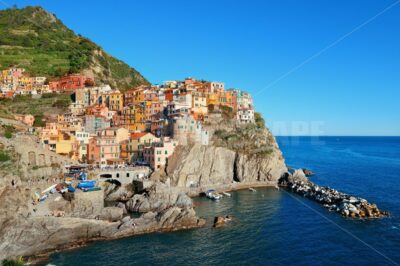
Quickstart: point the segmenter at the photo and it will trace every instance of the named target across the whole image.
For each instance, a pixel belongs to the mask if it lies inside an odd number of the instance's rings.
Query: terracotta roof
[[[131,133],[131,139],[138,139],[142,137],[147,134],[149,133],[146,132],[143,132],[139,133]]]

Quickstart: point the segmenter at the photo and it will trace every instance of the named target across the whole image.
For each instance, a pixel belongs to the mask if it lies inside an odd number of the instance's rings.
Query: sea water
[[[317,173],[310,179],[319,185],[330,186],[341,191],[365,198],[369,201],[377,204],[380,209],[390,211],[392,218],[368,220],[353,220],[343,218],[336,213],[330,212],[314,202],[296,195],[273,188],[258,188],[256,192],[245,190],[231,193],[232,197],[225,197],[217,202],[202,198],[195,199],[197,213],[208,221],[204,228],[170,233],[156,233],[117,240],[96,242],[79,249],[52,254],[48,262],[57,265],[243,265],[395,265],[400,263],[400,137],[332,137],[314,138],[302,137],[296,138],[277,137],[278,142],[286,160],[287,165],[294,168],[307,168]],[[218,215],[233,215],[233,221],[222,228],[212,228],[212,219]]]

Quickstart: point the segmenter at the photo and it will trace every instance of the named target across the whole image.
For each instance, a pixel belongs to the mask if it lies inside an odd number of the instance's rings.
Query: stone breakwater
[[[319,186],[308,180],[303,171],[301,170],[297,170],[292,174],[288,174],[279,180],[279,185],[290,191],[315,201],[321,204],[330,211],[334,211],[341,214],[342,216],[352,218],[380,218],[389,216],[389,213],[385,211],[379,210],[376,204],[371,204],[365,199],[347,194],[328,187]]]

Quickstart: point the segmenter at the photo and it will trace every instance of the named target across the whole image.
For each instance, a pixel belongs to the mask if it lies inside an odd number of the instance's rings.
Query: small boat
[[[218,200],[222,198],[222,195],[218,194],[215,190],[211,189],[209,190],[205,193],[207,198],[214,200]]]
[[[75,192],[75,188],[74,188],[71,186],[70,186],[66,189],[68,189],[68,192],[70,192],[74,193]]]
[[[91,188],[83,188],[82,190],[85,192],[99,191],[102,189],[99,187],[93,187]]]
[[[94,180],[85,180],[87,181],[80,182],[77,186],[77,188],[83,189],[86,188],[91,188],[95,187],[95,186],[96,181]]]
[[[256,190],[255,189],[250,187],[249,190],[252,192],[256,192]]]
[[[41,194],[45,194],[49,192],[57,186],[57,184],[55,184],[51,186],[41,192]]]
[[[231,197],[231,194],[227,192],[222,192],[222,194],[228,197]]]
[[[49,195],[45,194],[41,197],[40,197],[39,201],[41,202],[46,200],[48,197],[48,196]]]

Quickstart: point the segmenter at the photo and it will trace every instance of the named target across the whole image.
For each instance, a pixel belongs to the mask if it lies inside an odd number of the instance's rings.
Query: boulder
[[[214,220],[213,227],[217,228],[221,227],[225,225],[225,218],[220,216],[218,216],[214,218]]]
[[[168,208],[172,206],[176,206],[182,208],[190,208],[193,206],[192,201],[186,194],[182,192],[177,188],[173,188],[169,187],[164,184],[160,183],[156,183],[151,187],[144,193],[140,194],[136,194],[126,203],[126,207],[129,211],[145,213],[150,211],[159,212]]]
[[[311,170],[304,168],[302,169],[305,175],[305,176],[309,177],[314,175],[314,171],[313,173]]]
[[[99,217],[100,220],[107,220],[111,222],[113,222],[121,220],[123,217],[123,211],[121,208],[115,207],[107,207],[103,209],[100,214]]]

